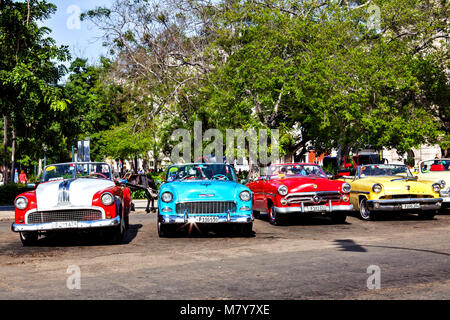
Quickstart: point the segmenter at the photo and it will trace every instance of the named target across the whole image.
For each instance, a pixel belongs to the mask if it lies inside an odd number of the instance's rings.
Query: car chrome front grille
[[[27,224],[41,223],[51,222],[70,221],[87,221],[102,220],[102,212],[98,210],[86,209],[81,210],[69,210],[47,211],[41,211],[33,212],[28,215]]]
[[[236,212],[236,203],[232,201],[209,201],[207,202],[189,202],[177,203],[176,208],[176,212],[182,214],[186,213],[191,214],[217,214],[230,212]]]
[[[291,193],[285,196],[286,201],[291,204],[300,203],[313,203],[315,204],[326,203],[330,201],[341,201],[341,193],[337,191],[320,191],[316,192],[311,192]]]
[[[450,195],[450,187],[445,190],[441,190],[440,195],[442,197],[449,197]]]

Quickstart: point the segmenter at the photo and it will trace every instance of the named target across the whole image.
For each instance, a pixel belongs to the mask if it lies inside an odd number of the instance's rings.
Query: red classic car
[[[334,223],[344,223],[347,215],[353,208],[349,201],[350,197],[351,186],[346,182],[328,179],[320,166],[316,164],[300,163],[288,163],[282,164],[270,165],[267,175],[247,184],[253,193],[253,205],[254,215],[257,216],[261,213],[269,213],[270,224],[279,225],[285,215],[292,213],[297,214],[317,214],[329,216]]]
[[[35,190],[23,193],[15,198],[15,221],[12,225],[12,231],[18,232],[24,246],[33,245],[41,234],[63,230],[77,230],[100,229],[108,241],[120,243],[128,225],[130,208],[132,208],[130,190],[112,179],[111,167],[107,163],[97,162],[72,162],[70,163],[52,164],[44,168],[41,181]]]

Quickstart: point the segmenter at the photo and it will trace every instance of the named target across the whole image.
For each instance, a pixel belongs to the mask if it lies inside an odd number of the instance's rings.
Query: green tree
[[[70,122],[70,143],[75,146],[77,141],[84,139],[88,136],[91,138],[91,159],[101,161],[104,157],[110,155],[104,153],[105,140],[103,139],[104,131],[126,121],[126,115],[123,109],[123,104],[126,100],[120,87],[111,80],[108,74],[110,69],[111,61],[105,58],[101,58],[98,66],[88,64],[86,59],[77,58],[72,63],[69,69],[70,73],[68,80],[65,84],[64,88],[64,92],[68,100],[72,102],[67,109],[66,115]]]
[[[65,109],[68,101],[63,98],[61,89],[57,83],[65,71],[64,67],[56,62],[67,60],[69,56],[67,47],[57,47],[54,40],[46,35],[51,31],[45,27],[38,27],[37,22],[47,19],[56,10],[55,6],[45,1],[30,0],[25,3],[7,0],[1,0],[0,5],[0,109],[3,116],[4,138],[3,164],[6,172],[9,141],[8,137],[10,128],[11,134],[11,169],[13,173],[16,163],[17,142],[24,138],[39,140],[38,136],[25,136],[27,132],[33,132],[29,128],[39,120],[43,119],[45,123],[39,122],[45,129],[52,126],[43,115],[48,110],[58,112]]]
[[[422,100],[424,86],[412,70],[416,57],[430,51],[432,42],[440,38],[442,31],[448,30],[448,23],[444,18],[449,15],[447,2],[436,3],[429,12],[430,4],[424,5],[419,1],[402,1],[400,8],[398,2],[390,1],[379,1],[383,15],[378,29],[369,27],[368,5],[357,1],[274,1],[227,1],[222,4],[222,13],[216,21],[219,37],[214,43],[217,67],[210,88],[210,114],[219,107],[218,118],[222,118],[231,113],[235,119],[246,123],[259,122],[266,127],[298,128],[287,132],[293,138],[284,140],[288,143],[282,147],[287,154],[299,151],[303,155],[310,144],[318,151],[329,151],[333,148],[340,149],[345,157],[352,149],[371,144],[377,147],[390,147],[405,151],[422,143],[435,142],[442,132],[429,108],[429,101]],[[408,31],[405,35],[401,33],[406,27]]]

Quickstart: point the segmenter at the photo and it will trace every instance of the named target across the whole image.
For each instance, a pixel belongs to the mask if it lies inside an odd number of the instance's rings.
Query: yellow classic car
[[[375,220],[379,212],[387,212],[402,211],[410,213],[413,212],[426,219],[432,219],[436,213],[441,207],[443,199],[440,197],[441,185],[438,183],[430,181],[417,181],[417,178],[413,176],[406,165],[382,164],[375,164],[358,166],[354,177],[349,177],[344,179],[351,184],[351,189],[350,202],[363,220]]]
[[[419,181],[433,181],[439,183],[441,186],[441,190],[440,195],[443,199],[443,206],[450,207],[450,159],[433,159],[419,162],[418,171],[415,175],[417,176]]]

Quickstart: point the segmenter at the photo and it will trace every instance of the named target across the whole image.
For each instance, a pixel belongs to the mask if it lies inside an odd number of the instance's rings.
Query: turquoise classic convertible
[[[206,227],[216,225],[225,225],[234,226],[242,236],[251,236],[253,232],[252,194],[249,188],[237,182],[236,174],[232,166],[222,163],[195,163],[191,164],[182,164],[169,166],[167,170],[166,181],[160,188],[158,202],[158,233],[160,237],[170,237],[178,230],[195,228],[200,230],[199,226]]]

